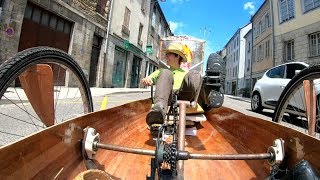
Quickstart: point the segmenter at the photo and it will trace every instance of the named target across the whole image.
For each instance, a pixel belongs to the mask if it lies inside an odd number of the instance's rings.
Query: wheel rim
[[[4,145],[20,139],[31,134],[44,129],[47,127],[43,120],[42,116],[37,112],[33,102],[29,99],[25,89],[21,86],[17,87],[12,86],[13,82],[24,72],[25,72],[36,64],[44,64],[52,66],[53,78],[53,95],[51,101],[53,101],[53,106],[54,120],[53,124],[57,124],[92,111],[91,104],[92,106],[91,98],[87,97],[85,88],[81,78],[73,68],[68,64],[64,64],[63,61],[58,61],[57,59],[40,59],[28,65],[21,69],[14,75],[12,75],[11,79],[7,81],[8,86],[0,91],[5,93],[0,94],[0,119],[1,123],[0,128],[0,146]],[[65,75],[64,83],[61,83],[61,71],[65,71],[66,77]],[[44,102],[49,101],[47,98]],[[41,112],[45,114],[48,112]]]
[[[256,94],[254,95],[253,95],[251,103],[254,110],[257,110],[259,106],[260,99],[258,95]]]

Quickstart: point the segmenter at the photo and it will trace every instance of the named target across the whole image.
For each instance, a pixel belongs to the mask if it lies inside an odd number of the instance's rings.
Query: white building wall
[[[245,65],[246,59],[245,61],[246,55],[246,49],[245,51],[246,40],[244,37],[248,32],[248,31],[252,29],[252,25],[251,23],[247,25],[240,30],[240,43],[239,50],[240,48],[239,54],[240,52],[239,56],[238,67],[239,67],[238,74],[238,80],[237,89],[239,90],[243,88],[245,88]]]
[[[252,31],[250,31],[244,38],[246,39],[245,54],[245,74],[244,72],[245,76],[245,88],[246,86],[250,88],[252,87],[250,87],[251,83],[251,65],[252,61],[251,57],[252,49]],[[246,85],[246,81],[250,82],[249,83],[248,86]]]
[[[122,26],[124,21],[125,9],[126,7],[131,11],[129,25],[130,35],[128,39],[131,43],[138,47],[138,37],[140,22],[143,26],[143,29],[141,37],[142,43],[143,41],[142,50],[144,51],[147,44],[148,27],[149,23],[150,5],[150,0],[146,0],[145,3],[145,12],[142,12],[141,7],[142,0],[137,0],[133,1],[115,1],[114,4],[112,16],[111,29],[111,34],[116,34],[120,36],[121,38],[122,30]]]

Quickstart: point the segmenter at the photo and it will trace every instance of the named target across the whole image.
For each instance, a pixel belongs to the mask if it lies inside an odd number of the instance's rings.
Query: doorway
[[[131,87],[134,88],[138,88],[139,84],[139,80],[140,68],[142,59],[136,56],[134,56],[133,61],[131,75]]]

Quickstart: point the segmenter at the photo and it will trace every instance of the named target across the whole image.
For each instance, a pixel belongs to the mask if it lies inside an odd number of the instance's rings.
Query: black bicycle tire
[[[303,80],[308,79],[306,78],[317,76],[317,74],[320,78],[320,65],[319,64],[311,66],[303,70],[298,74],[291,79],[281,94],[278,101],[277,105],[275,109],[274,114],[272,121],[277,122],[279,123],[281,114],[281,112],[286,101],[287,101],[291,94],[299,84],[303,82]]]
[[[12,81],[29,66],[40,63],[46,63],[50,62],[59,63],[65,66],[73,72],[78,78],[81,84],[87,103],[88,108],[88,112],[93,112],[93,105],[92,98],[90,90],[89,85],[83,72],[81,68],[75,60],[69,55],[63,51],[55,48],[49,47],[33,47],[35,48],[30,48],[19,52],[14,56],[9,59],[0,65],[0,100]]]

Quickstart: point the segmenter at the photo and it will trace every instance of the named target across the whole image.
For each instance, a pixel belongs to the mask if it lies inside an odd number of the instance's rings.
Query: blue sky
[[[164,2],[159,1],[167,21],[170,25],[171,31],[176,35],[187,35],[206,40],[205,59],[210,55],[208,54],[221,50],[228,41],[233,35],[237,29],[243,26],[249,22],[251,17],[259,8],[264,1],[265,0],[167,0]]]

